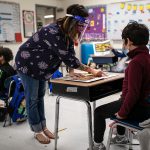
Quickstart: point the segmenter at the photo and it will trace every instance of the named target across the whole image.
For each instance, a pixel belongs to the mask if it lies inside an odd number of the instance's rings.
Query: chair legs
[[[110,148],[112,135],[113,133],[113,128],[110,128],[109,133],[107,144],[106,146],[106,150],[109,150]]]
[[[7,113],[3,124],[3,127],[6,127],[6,123],[8,119],[9,125],[13,124],[11,122],[11,118],[9,114],[10,113]]]
[[[132,147],[133,135],[130,129],[126,130],[128,131],[128,135],[129,143],[129,150],[130,150],[134,149]]]
[[[134,144],[132,143],[133,139],[133,134],[131,130],[127,128],[126,127],[127,133],[127,135],[129,140],[129,144],[123,144],[125,145],[129,145],[129,150],[133,150],[133,147],[131,146],[136,145],[140,145],[138,144]],[[112,127],[114,126],[110,127],[108,139],[106,147],[106,150],[110,150],[111,141],[113,133],[113,131],[114,127]],[[118,143],[117,145],[119,145]],[[121,145],[123,145],[122,143]]]

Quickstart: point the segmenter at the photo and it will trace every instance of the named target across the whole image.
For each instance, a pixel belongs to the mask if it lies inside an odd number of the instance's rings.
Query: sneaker
[[[104,144],[102,143],[101,142],[99,146],[94,145],[93,148],[93,150],[106,150],[106,148]],[[89,149],[90,148],[86,149],[89,150]]]
[[[128,144],[129,143],[129,139],[125,136],[121,136],[117,135],[115,137],[111,139],[111,144]]]

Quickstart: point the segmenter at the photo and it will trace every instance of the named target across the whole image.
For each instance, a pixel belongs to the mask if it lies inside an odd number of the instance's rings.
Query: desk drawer
[[[99,85],[98,85],[93,88],[91,86],[90,93],[90,101],[92,101],[108,96],[121,91],[122,89],[122,84],[123,80],[121,78],[120,80],[114,81],[108,82],[110,83],[106,83]]]
[[[81,99],[85,99],[85,101],[89,101],[90,99],[89,93],[89,89],[88,87],[84,87],[69,85],[59,84],[55,83],[53,84],[52,82],[53,87],[52,89],[52,93],[56,94],[56,95],[68,97]]]
[[[118,92],[121,91],[122,87],[122,83],[123,79],[119,79],[121,80],[113,81],[112,81],[108,83],[104,83],[96,86],[90,87],[84,87],[68,85],[64,84],[53,83],[52,82],[53,86],[52,92],[57,95],[68,97],[81,99],[87,101],[92,101],[90,102],[97,100],[106,96],[108,96]]]

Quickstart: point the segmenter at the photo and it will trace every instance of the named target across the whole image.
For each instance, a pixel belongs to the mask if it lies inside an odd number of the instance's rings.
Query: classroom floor
[[[88,142],[87,121],[86,108],[84,103],[70,100],[66,99],[62,99],[60,103],[60,119],[59,130],[64,129],[66,130],[64,130],[59,132],[58,149],[59,150],[86,150],[88,147]],[[27,122],[23,122],[25,123],[17,124],[13,123],[13,125],[4,128],[2,123],[0,123],[0,150],[54,150],[54,141],[47,145],[43,145],[37,142],[34,138],[33,134],[30,130]],[[52,131],[54,131],[55,109],[55,104],[56,96],[50,96],[47,91],[47,93],[45,97],[45,104],[47,123],[48,128]],[[97,106],[113,100],[115,100],[119,98],[120,93],[113,95],[97,101]],[[127,150],[127,148],[123,147],[116,146],[112,146],[110,150]],[[108,126],[105,133],[104,144],[106,144],[108,135],[109,128]],[[139,150],[139,146],[135,146],[134,149]],[[107,120],[107,125],[112,121],[108,120]]]

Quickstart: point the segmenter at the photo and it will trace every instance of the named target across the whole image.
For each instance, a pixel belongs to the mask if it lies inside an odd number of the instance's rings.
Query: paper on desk
[[[87,83],[92,82],[99,80],[110,78],[118,75],[116,74],[108,74],[107,76],[99,77],[95,77],[91,79],[84,80],[82,79],[83,80],[79,79],[74,79],[73,77],[65,76],[67,77],[58,78],[61,79],[71,81],[79,82],[83,82]],[[89,74],[89,76],[90,76],[90,75]]]

